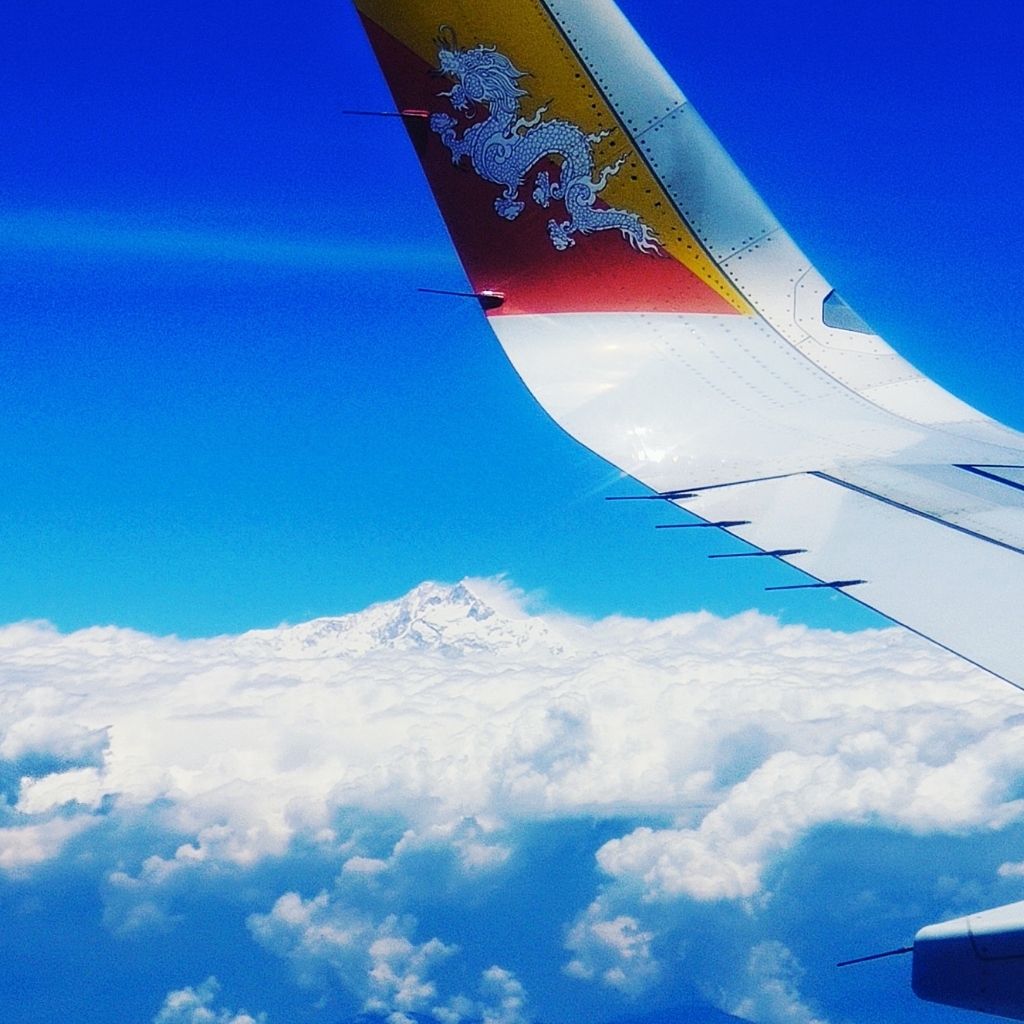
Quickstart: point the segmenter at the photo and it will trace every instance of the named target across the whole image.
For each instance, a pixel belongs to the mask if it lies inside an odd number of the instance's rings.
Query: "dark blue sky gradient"
[[[707,566],[713,538],[654,534],[665,510],[607,505],[600,498],[619,489],[614,472],[562,436],[528,398],[475,309],[415,292],[418,286],[460,287],[462,278],[402,130],[392,122],[345,118],[341,109],[385,107],[389,100],[351,10],[343,3],[154,5],[101,0],[82,9],[43,0],[0,14],[0,405],[4,442],[0,450],[0,622],[42,616],[67,629],[105,621],[161,632],[205,634],[347,611],[403,592],[421,580],[502,573],[571,612],[660,615],[703,606],[725,614],[755,605],[790,620],[849,629],[876,621],[833,595],[766,595],[767,568]],[[691,5],[633,0],[622,5],[799,243],[865,318],[915,363],[966,399],[1019,428],[1020,152],[1022,20],[1010,4],[940,4],[830,10],[808,3]]]

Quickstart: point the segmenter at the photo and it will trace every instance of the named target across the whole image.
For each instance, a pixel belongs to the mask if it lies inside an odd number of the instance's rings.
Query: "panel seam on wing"
[[[920,517],[976,539],[1023,556],[1024,548],[999,540],[945,519],[939,516],[878,493],[822,471],[810,471],[810,475],[842,487],[890,506]]]

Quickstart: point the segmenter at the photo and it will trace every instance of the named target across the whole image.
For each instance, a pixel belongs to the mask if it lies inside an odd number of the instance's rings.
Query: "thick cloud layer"
[[[446,1024],[475,1017],[519,1024],[529,1004],[512,960],[488,967],[470,990],[442,991],[433,974],[461,952],[442,935],[423,935],[401,905],[400,880],[445,857],[458,878],[499,877],[514,865],[522,826],[585,817],[627,823],[593,851],[604,881],[564,922],[563,971],[578,982],[636,994],[660,983],[657,941],[665,906],[737,901],[747,914],[771,895],[769,875],[810,833],[834,825],[882,827],[916,835],[1002,829],[1024,816],[1017,782],[1024,774],[1024,719],[1016,692],[897,629],[845,635],[785,626],[753,612],[725,621],[700,613],[654,622],[614,619],[591,623],[527,611],[522,597],[501,583],[473,581],[453,587],[425,584],[402,600],[352,616],[232,637],[187,642],[104,627],[64,636],[42,623],[0,630],[0,755],[9,779],[0,827],[0,872],[19,879],[84,847],[102,851],[114,833],[138,836],[136,855],[112,857],[107,875],[108,925],[125,935],[165,918],[160,893],[193,872],[249,871],[303,849],[337,863],[335,887],[287,893],[248,919],[252,940],[290,962],[300,984],[340,984],[376,1013],[434,1012]],[[762,943],[748,948],[749,993],[721,991],[722,1006],[764,1021],[814,1021],[797,992],[798,965],[785,947]],[[188,989],[202,1007],[211,989]],[[1020,876],[1020,865],[1007,862],[1003,878]]]

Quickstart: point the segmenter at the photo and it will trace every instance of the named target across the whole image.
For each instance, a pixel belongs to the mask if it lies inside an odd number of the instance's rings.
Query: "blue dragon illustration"
[[[585,133],[579,126],[562,119],[542,120],[550,107],[544,104],[529,118],[521,116],[521,98],[530,94],[517,84],[528,73],[518,70],[511,60],[492,46],[482,45],[460,50],[452,30],[442,26],[438,40],[439,64],[436,73],[454,82],[453,88],[440,94],[449,98],[455,111],[472,114],[479,106],[487,109],[488,116],[458,135],[458,121],[447,113],[433,113],[429,125],[449,150],[454,164],[468,157],[477,175],[505,188],[493,205],[498,215],[513,222],[526,208],[519,195],[532,168],[547,157],[562,163],[557,181],[546,169],[537,173],[531,198],[546,210],[554,200],[563,203],[570,220],[551,220],[547,226],[553,246],[563,252],[576,244],[575,235],[617,229],[637,251],[659,255],[659,241],[654,231],[635,213],[612,208],[597,208],[594,204],[611,179],[626,164],[626,155],[596,173],[593,147],[612,132]]]

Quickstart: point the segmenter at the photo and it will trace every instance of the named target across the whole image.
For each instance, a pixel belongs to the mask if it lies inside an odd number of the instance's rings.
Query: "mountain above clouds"
[[[287,658],[360,657],[378,650],[435,652],[448,657],[462,657],[470,654],[539,652],[565,654],[568,643],[547,621],[526,614],[503,584],[485,580],[466,580],[453,585],[425,582],[397,600],[376,604],[361,612],[338,617],[321,618],[303,624],[247,632],[234,641],[240,653]]]

